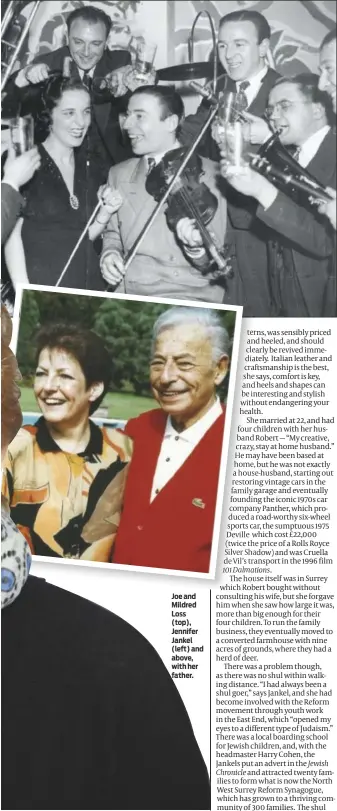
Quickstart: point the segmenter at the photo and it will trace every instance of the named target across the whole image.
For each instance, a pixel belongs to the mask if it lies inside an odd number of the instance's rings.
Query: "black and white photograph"
[[[3,77],[3,238],[4,246],[3,299],[12,302],[18,282],[222,303],[242,306],[244,317],[332,317],[336,315],[335,229],[336,111],[334,3],[269,2],[257,3],[146,2],[67,2],[6,4],[12,36],[28,27],[22,49],[4,46],[9,61]]]

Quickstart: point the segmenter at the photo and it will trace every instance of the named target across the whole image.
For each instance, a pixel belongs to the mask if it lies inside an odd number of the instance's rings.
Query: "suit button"
[[[174,271],[173,274],[174,277],[178,277],[179,275],[178,271]]]
[[[175,257],[174,255],[170,255],[169,258],[170,261],[174,263],[176,260],[175,261]]]
[[[138,525],[137,528],[138,531],[140,531],[144,528],[143,527],[142,525]]]

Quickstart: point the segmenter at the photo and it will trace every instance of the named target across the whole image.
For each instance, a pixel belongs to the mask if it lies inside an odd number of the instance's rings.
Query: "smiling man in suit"
[[[108,50],[107,41],[113,21],[105,12],[94,6],[84,6],[73,11],[67,16],[67,44],[60,48],[37,56],[32,63],[15,73],[7,83],[2,113],[5,118],[19,113],[23,115],[34,112],[37,106],[43,83],[52,72],[63,72],[66,60],[66,70],[70,75],[81,79],[90,91],[93,103],[92,124],[85,142],[85,148],[89,148],[90,157],[101,169],[101,182],[105,181],[107,173],[111,165],[129,156],[131,152],[121,140],[119,121],[119,113],[125,111],[126,97],[115,98],[109,93],[99,91],[100,80],[130,63],[130,52],[123,50]]]
[[[253,10],[245,9],[231,12],[220,19],[218,35],[218,57],[224,72],[219,76],[217,84],[217,93],[228,92],[240,92],[246,111],[247,124],[245,133],[254,144],[264,141],[271,133],[267,123],[263,118],[267,104],[269,93],[279,75],[276,71],[267,66],[266,59],[270,43],[271,30],[268,22],[262,14]],[[260,317],[273,315],[273,305],[268,272],[268,267],[264,228],[255,216],[256,204],[254,200],[243,196],[228,186],[224,190],[228,205],[228,216],[233,229],[233,236],[237,261],[237,270],[230,288],[231,296],[225,300],[244,306],[244,315]],[[204,123],[209,111],[209,103],[203,100],[195,114],[187,117],[182,129],[182,141],[188,145]],[[201,154],[216,161],[219,161],[219,149],[209,130],[203,140],[200,150]],[[251,152],[256,148],[252,145]]]
[[[334,258],[333,234],[329,222],[308,202],[308,198],[303,196],[295,200],[280,191],[265,178],[248,168],[238,172],[229,167],[224,156],[222,171],[229,182],[242,193],[254,196],[258,203],[257,216],[268,228],[268,247],[271,281],[280,316],[305,317],[330,317],[335,315],[336,301],[336,273]],[[302,74],[293,78],[281,77],[270,92],[268,113],[284,147],[297,146],[297,162],[325,187],[336,188],[336,143],[335,134],[329,125],[326,107],[326,98],[318,88],[318,77],[313,74]]]
[[[103,277],[116,291],[144,295],[160,295],[214,302],[222,302],[224,295],[224,286],[212,272],[210,256],[203,245],[189,246],[185,244],[182,225],[191,225],[191,221],[184,210],[175,228],[169,228],[164,209],[160,212],[139,248],[138,252],[125,273],[124,258],[133,245],[157,205],[155,198],[147,190],[150,172],[167,155],[180,147],[179,131],[184,112],[182,98],[170,87],[140,87],[130,97],[124,126],[131,142],[134,157],[110,169],[109,182],[111,186],[120,190],[124,201],[117,215],[111,218],[103,235],[103,249],[101,257],[101,269]],[[226,227],[226,200],[217,188],[218,166],[211,161],[202,159],[202,180],[215,196],[218,207],[209,225],[220,248],[224,246]],[[181,165],[181,156],[175,166]],[[160,191],[160,186],[158,182],[155,190]]]
[[[209,572],[225,416],[225,411],[215,391],[227,374],[229,362],[229,338],[218,313],[212,309],[176,306],[167,310],[155,321],[150,366],[150,380],[153,394],[160,407],[127,422],[125,431],[134,440],[134,455],[127,480],[123,512],[114,550],[112,563],[201,572]]]

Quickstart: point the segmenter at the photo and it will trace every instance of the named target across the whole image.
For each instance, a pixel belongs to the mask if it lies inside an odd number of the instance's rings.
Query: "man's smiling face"
[[[163,410],[173,418],[176,424],[186,428],[193,424],[203,416],[215,401],[216,386],[223,380],[227,370],[228,358],[224,355],[217,363],[213,359],[212,346],[206,331],[199,323],[189,323],[184,325],[168,327],[160,332],[155,345],[150,367],[150,380],[154,396]]]

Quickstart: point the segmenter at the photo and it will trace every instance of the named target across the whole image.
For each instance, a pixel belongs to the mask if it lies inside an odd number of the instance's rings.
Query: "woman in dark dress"
[[[37,121],[37,138],[43,141],[40,145],[41,166],[27,186],[21,190],[26,203],[23,213],[5,247],[6,262],[14,287],[17,282],[50,285],[55,285],[77,241],[97,203],[97,190],[103,204],[61,282],[62,286],[84,289],[104,290],[106,286],[99,269],[99,244],[95,245],[110,217],[120,206],[122,201],[119,192],[111,190],[108,185],[98,188],[90,166],[90,173],[85,151],[78,149],[84,141],[91,120],[90,97],[88,91],[79,80],[59,76],[49,79],[41,95],[41,108]],[[41,129],[47,134],[44,140]]]

